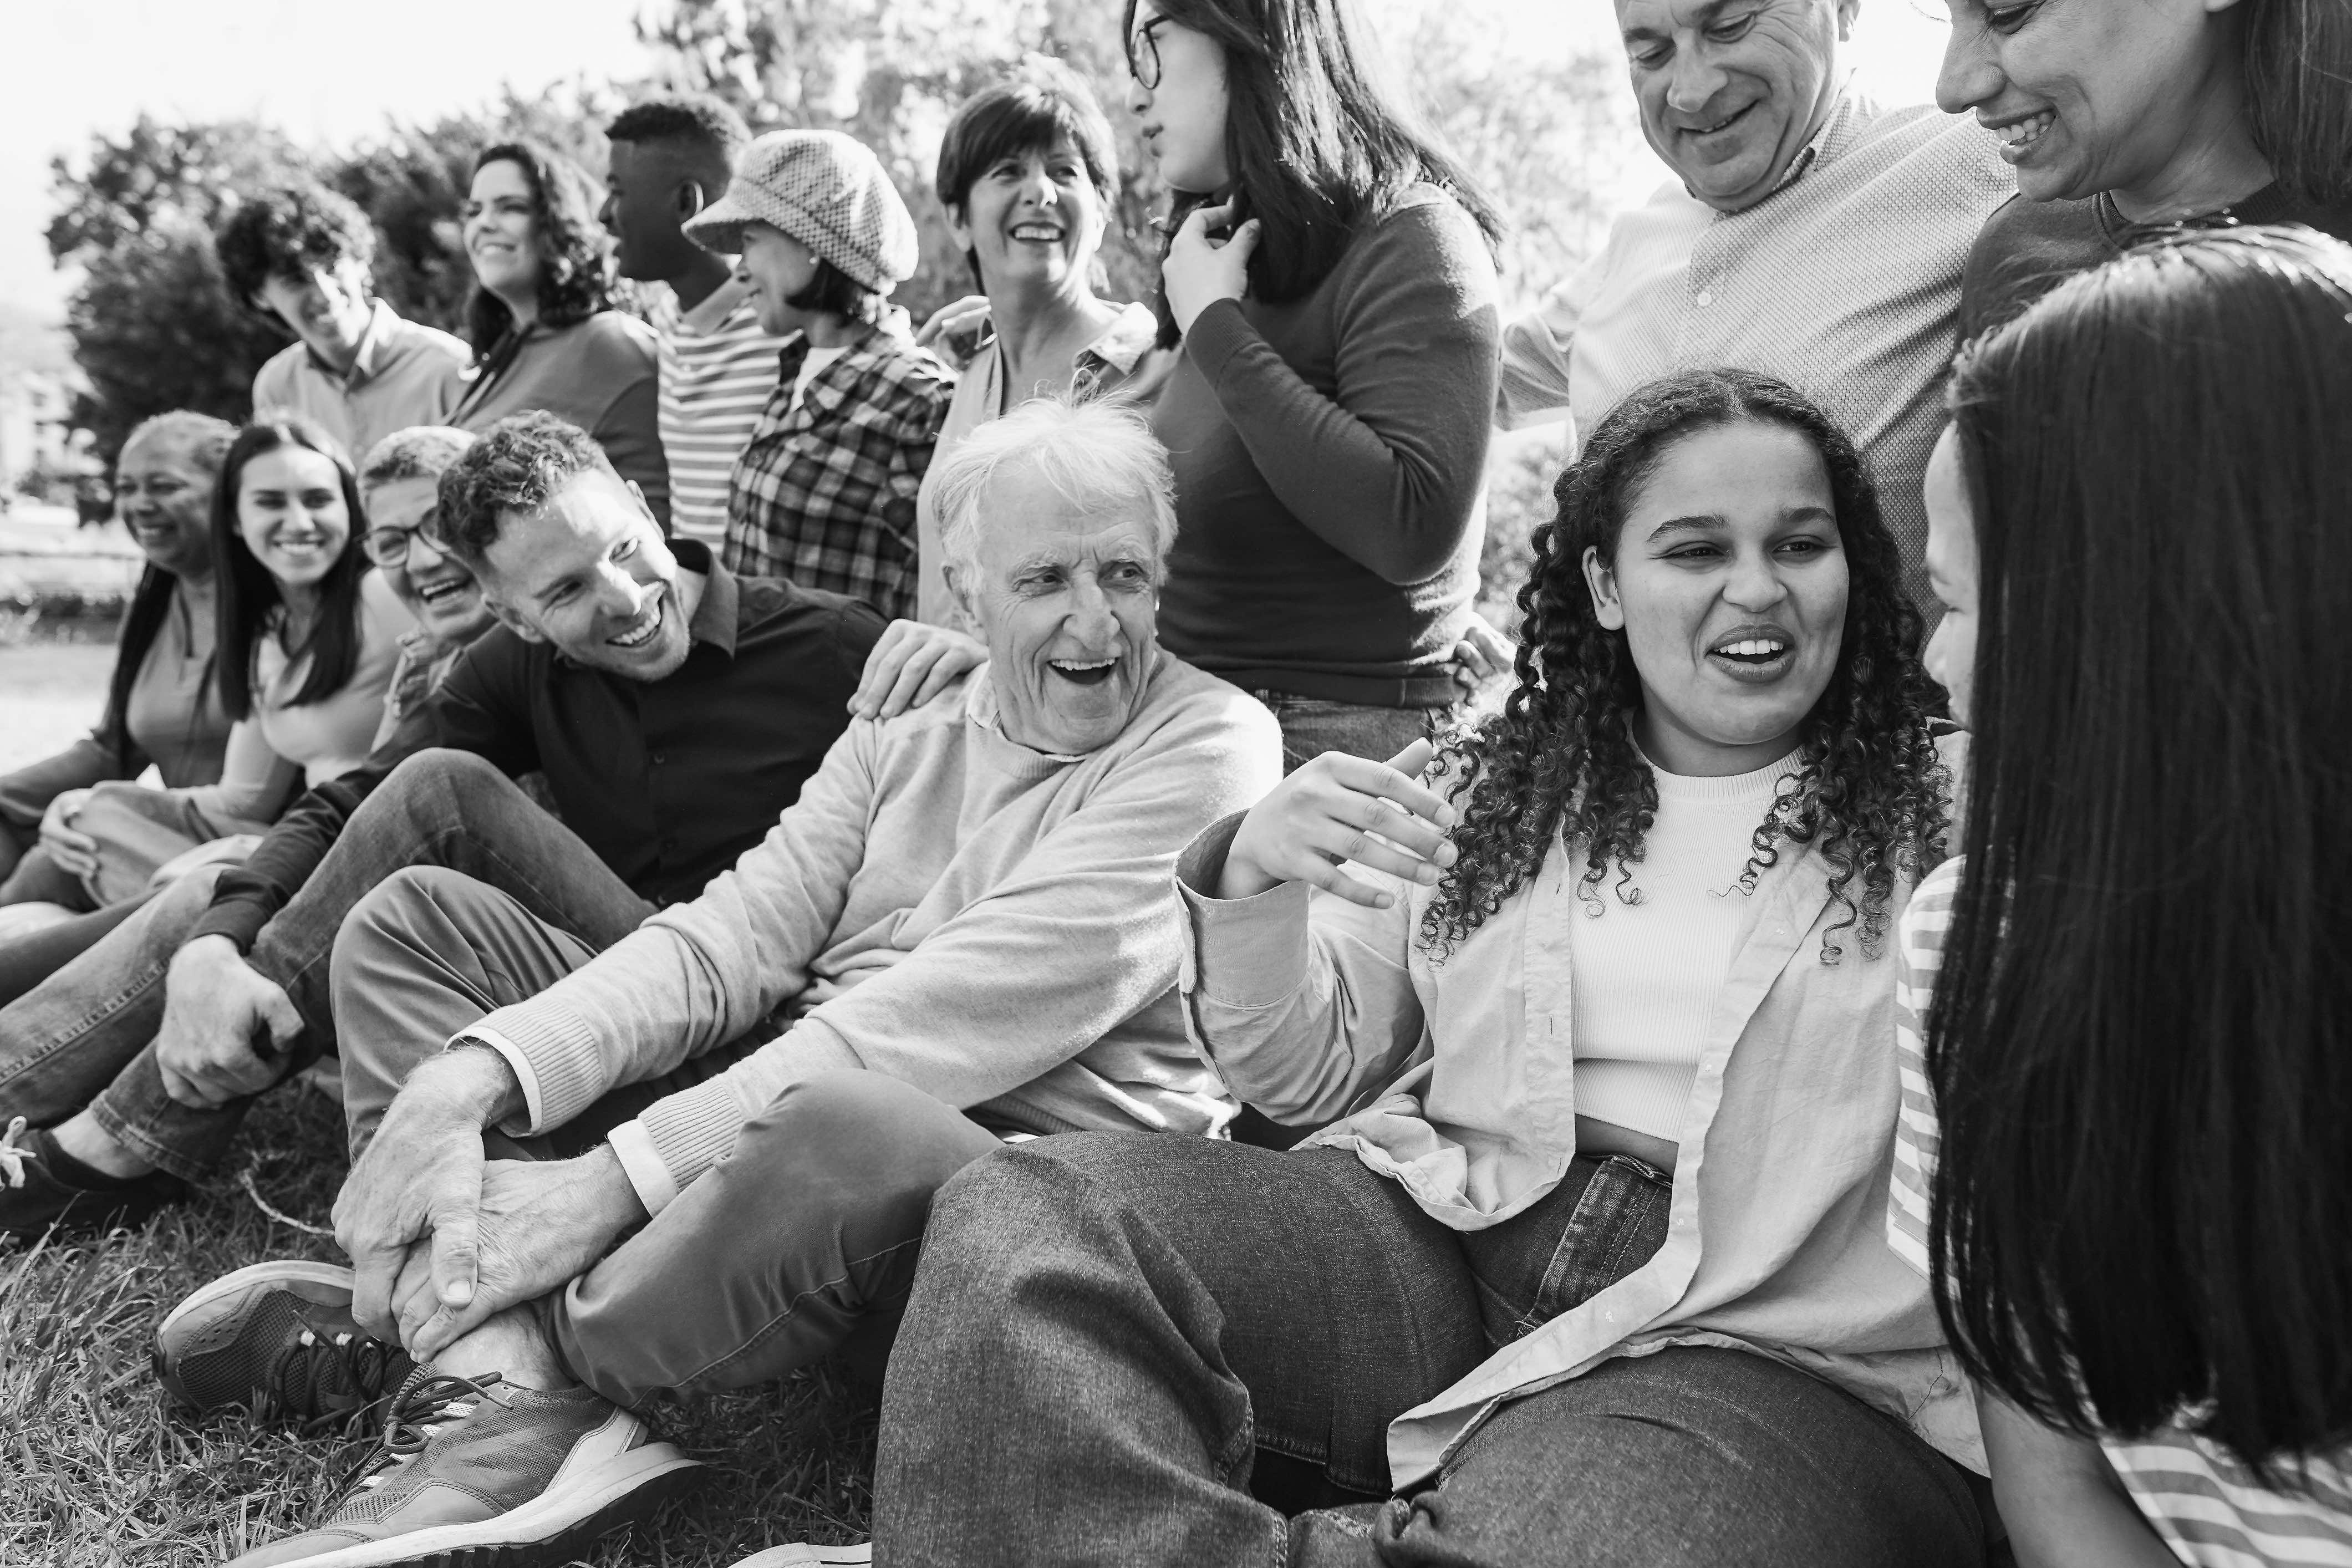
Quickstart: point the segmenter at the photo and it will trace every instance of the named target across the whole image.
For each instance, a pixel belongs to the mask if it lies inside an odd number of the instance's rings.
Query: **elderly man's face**
[[[1618,16],[1647,141],[1699,199],[1721,212],[1738,212],[1767,196],[1825,117],[1837,90],[1836,46],[1851,27],[1860,0],[1617,0]]]
[[[1139,499],[1119,510],[1088,512],[1018,463],[997,474],[980,501],[982,519],[975,561],[948,566],[949,581],[988,647],[1003,729],[1009,739],[1039,751],[1067,755],[1092,752],[1118,737],[1141,703],[1156,650],[1156,614],[1162,571],[1148,502]]]

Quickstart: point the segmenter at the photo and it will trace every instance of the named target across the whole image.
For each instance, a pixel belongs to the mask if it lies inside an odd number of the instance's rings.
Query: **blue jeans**
[[[1412,742],[1430,734],[1447,709],[1391,708],[1359,705],[1259,689],[1251,694],[1273,712],[1282,731],[1285,774],[1326,751],[1337,751],[1382,763]]]
[[[1743,1350],[1684,1347],[1617,1362],[1502,1407],[1464,1443],[1432,1486],[1388,1499],[1383,1431],[1391,1418],[1451,1385],[1504,1343],[1640,1265],[1663,1240],[1670,1188],[1634,1161],[1579,1159],[1559,1188],[1518,1217],[1483,1233],[1454,1233],[1343,1150],[1279,1152],[1201,1140],[1071,1135],[990,1153],[940,1191],[887,1378],[873,1512],[877,1565],[1448,1564],[1957,1568],[1982,1561],[1981,1523],[1961,1473],[1906,1428],[1822,1381]],[[1271,1455],[1332,1489],[1297,1513],[1257,1494]]]
[[[285,1059],[289,1075],[334,1047],[328,964],[342,919],[365,893],[400,868],[422,863],[452,867],[509,892],[534,914],[599,949],[617,941],[654,910],[583,843],[496,769],[472,753],[436,750],[408,758],[365,800],[303,887],[262,931],[247,959],[255,970],[283,988],[304,1019],[305,1030]],[[181,1105],[165,1093],[152,1043],[163,1018],[167,963],[208,907],[216,869],[208,868],[177,883],[26,994],[0,1010],[0,1121],[21,1113],[35,1126],[52,1126],[88,1107],[109,1132],[160,1169],[199,1181],[215,1165],[251,1105],[249,1098],[206,1110]]]

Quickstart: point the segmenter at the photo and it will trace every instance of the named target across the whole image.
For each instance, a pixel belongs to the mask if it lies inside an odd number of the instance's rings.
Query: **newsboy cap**
[[[832,131],[792,130],[765,133],[751,142],[740,155],[725,195],[684,225],[684,232],[699,246],[720,254],[740,253],[744,226],[751,221],[766,221],[866,289],[881,294],[914,273],[919,260],[918,235],[910,215],[876,155],[855,138]]]

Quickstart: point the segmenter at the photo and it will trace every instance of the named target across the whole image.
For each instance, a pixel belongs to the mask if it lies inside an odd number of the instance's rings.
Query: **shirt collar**
[[[1850,72],[1820,127],[1789,163],[1766,196],[1742,212],[1753,212],[1815,169],[1835,161],[1852,142],[1861,123],[1871,114],[1871,104],[1858,94]],[[1738,216],[1741,214],[1717,215],[1720,216]]]
[[[1157,343],[1159,322],[1150,306],[1133,301],[1123,308],[1118,316],[1104,332],[1079,353],[1081,366],[1090,358],[1123,376],[1130,374],[1139,362]]]
[[[338,372],[305,343],[305,350],[310,363],[323,374],[350,384],[356,384],[372,377],[377,370],[377,362],[387,347],[397,317],[390,306],[380,299],[371,300],[370,318],[348,373]]]
[[[1054,753],[1038,751],[1007,736],[1001,727],[1001,710],[992,682],[992,665],[983,663],[971,676],[966,697],[966,716],[972,723],[1006,744],[1048,763],[1065,764],[1081,762],[1093,753]],[[1164,654],[1155,648],[1150,667],[1145,677],[1144,690],[1148,694],[1153,678],[1157,675]]]
[[[706,576],[706,585],[689,624],[690,641],[713,646],[732,658],[737,651],[741,600],[738,579],[703,542],[688,538],[673,538],[668,545],[680,568]]]
[[[751,301],[748,285],[730,274],[709,295],[690,310],[677,310],[676,318],[683,327],[696,335],[708,335],[730,324],[731,319],[739,310],[746,312],[756,321],[756,309]],[[673,290],[672,302],[675,309],[676,301]]]

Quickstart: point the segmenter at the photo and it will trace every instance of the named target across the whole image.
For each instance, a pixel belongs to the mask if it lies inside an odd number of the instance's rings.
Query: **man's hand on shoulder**
[[[347,1179],[334,1206],[335,1237],[352,1260],[356,1277],[352,1310],[372,1333],[389,1338],[394,1331],[394,1289],[412,1246],[430,1235],[430,1274],[441,1302],[461,1310],[474,1299],[478,1268],[478,1228],[484,1163],[481,1132],[524,1104],[520,1081],[502,1056],[485,1047],[463,1046],[422,1062],[398,1093]]]
[[[956,679],[987,660],[987,647],[977,639],[959,630],[903,619],[892,622],[869,654],[859,686],[848,702],[851,712],[861,719],[890,719],[926,704]]]
[[[299,1013],[283,990],[249,966],[228,937],[197,936],[179,948],[167,969],[164,1015],[155,1045],[165,1091],[178,1103],[206,1109],[269,1088],[282,1074],[286,1049],[303,1027]]]

